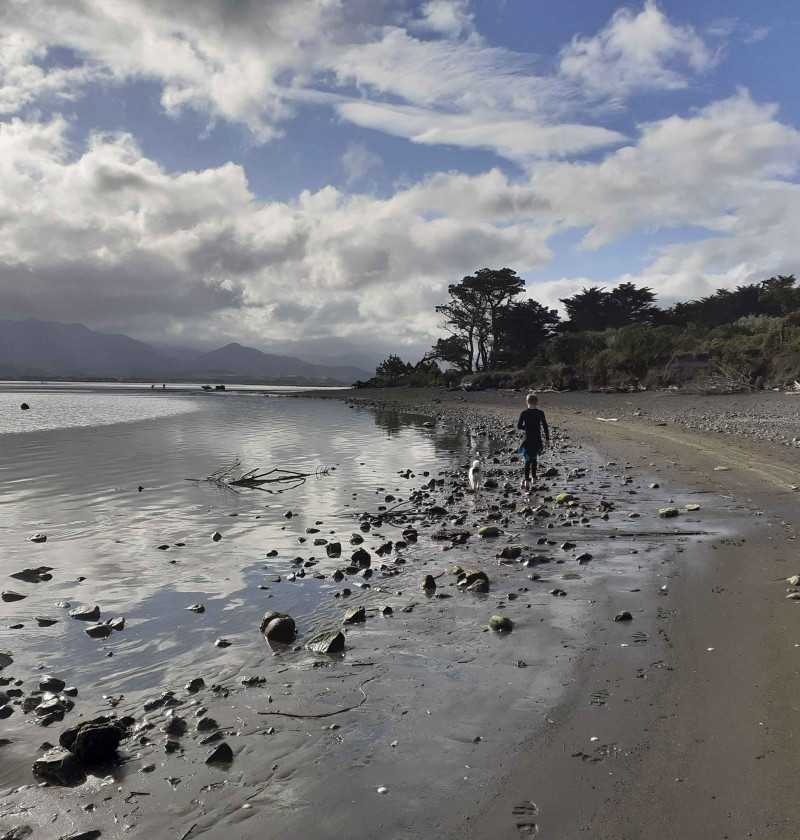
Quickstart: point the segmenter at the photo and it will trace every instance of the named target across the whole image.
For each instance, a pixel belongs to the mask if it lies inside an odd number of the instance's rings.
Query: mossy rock
[[[513,628],[513,624],[511,620],[505,616],[493,615],[489,621],[489,628],[496,631],[510,632]]]
[[[679,516],[679,511],[675,508],[663,508],[659,510],[659,517],[664,518],[671,518]]]

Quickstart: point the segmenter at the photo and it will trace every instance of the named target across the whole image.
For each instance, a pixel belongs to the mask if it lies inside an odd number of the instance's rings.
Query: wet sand
[[[477,500],[465,491],[462,463],[438,476],[443,483],[426,491],[422,475],[408,482],[417,490],[416,508],[446,505],[450,517],[430,515],[380,525],[369,533],[371,551],[380,538],[397,541],[411,523],[420,531],[419,543],[380,559],[385,572],[358,589],[348,575],[349,599],[331,599],[300,632],[298,650],[265,648],[261,660],[216,660],[202,671],[207,687],[195,696],[172,684],[181,704],[175,712],[193,721],[199,707],[206,708],[235,752],[230,767],[208,767],[195,736],[187,737],[181,753],[164,756],[164,708],[142,715],[141,699],[133,696],[116,710],[136,716],[139,728],[120,750],[123,760],[77,788],[10,788],[0,798],[0,827],[29,823],[44,840],[95,827],[105,837],[341,838],[357,831],[361,837],[679,837],[797,837],[792,729],[800,633],[781,579],[800,571],[794,564],[794,451],[661,426],[635,418],[612,424],[595,420],[589,404],[548,395],[542,404],[560,440],[551,457],[559,472],[530,503],[521,496],[507,426],[519,410],[520,395],[402,391],[346,394],[365,409],[417,411],[450,423],[464,421],[479,446],[492,440],[498,489]],[[302,642],[353,603],[374,609],[391,604],[391,617],[370,612],[366,624],[348,629],[345,657],[328,659],[303,650]],[[488,595],[459,592],[447,570],[455,564],[486,569],[492,582]],[[430,538],[453,516],[472,534],[464,546]],[[473,531],[487,522],[491,504],[498,504],[501,538],[481,541]],[[515,621],[510,635],[486,631],[487,618],[498,611]],[[700,510],[666,520],[657,517],[659,507],[700,503]],[[580,500],[574,512],[555,506],[553,495],[568,489]],[[523,545],[523,556],[503,564],[496,556],[507,543]],[[420,590],[426,573],[443,574],[434,593]],[[251,672],[265,676],[265,685],[244,687],[240,679]],[[596,504],[601,497],[614,504],[606,520]],[[631,622],[613,621],[620,609],[632,612]],[[541,503],[550,516],[522,512]],[[581,551],[593,554],[586,566],[575,561]],[[292,718],[262,712],[332,716]],[[562,598],[549,595],[558,586],[568,593]]]

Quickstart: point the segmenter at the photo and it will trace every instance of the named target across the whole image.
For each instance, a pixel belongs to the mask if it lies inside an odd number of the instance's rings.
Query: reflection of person
[[[531,489],[531,480],[535,485],[537,478],[537,459],[543,450],[542,429],[544,430],[545,440],[549,443],[550,439],[548,426],[543,412],[538,407],[538,397],[534,394],[529,394],[526,398],[527,408],[521,412],[518,422],[518,429],[525,430],[525,438],[519,450],[523,456],[525,471],[522,486],[526,491]]]

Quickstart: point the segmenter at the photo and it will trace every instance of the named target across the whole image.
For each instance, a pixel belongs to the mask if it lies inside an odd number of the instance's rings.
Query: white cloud
[[[682,61],[691,70],[698,73],[706,72],[719,61],[719,53],[711,49],[691,26],[679,26],[671,23],[653,0],[646,0],[643,10],[637,14],[626,8],[617,10],[607,26],[595,36],[584,38],[576,36],[561,52],[560,72],[566,77],[575,81],[587,90],[598,94],[625,97],[636,91],[684,88],[689,82]]]
[[[230,163],[209,170],[169,173],[144,155],[130,135],[95,135],[77,157],[66,141],[67,124],[60,117],[44,123],[14,119],[0,125],[0,310],[9,315],[85,321],[96,327],[136,332],[140,336],[191,342],[231,338],[264,346],[264,335],[276,342],[308,342],[319,348],[341,341],[384,347],[389,339],[411,355],[425,351],[435,334],[434,305],[444,300],[447,284],[481,267],[507,265],[533,277],[530,293],[550,304],[589,282],[580,277],[537,286],[534,271],[550,262],[549,236],[568,227],[589,226],[586,247],[613,241],[633,231],[690,225],[710,230],[707,239],[665,247],[636,281],[654,286],[661,295],[698,294],[709,285],[739,282],[794,270],[800,255],[794,222],[800,213],[800,186],[788,180],[800,159],[800,133],[777,120],[774,107],[756,103],[744,92],[685,117],[673,117],[642,126],[636,141],[594,163],[554,161],[535,164],[526,179],[514,182],[497,169],[475,176],[440,172],[384,198],[345,194],[332,187],[303,192],[294,202],[261,201],[250,193],[243,168]]]
[[[382,165],[383,161],[380,155],[370,151],[364,144],[354,141],[350,141],[341,159],[342,165],[347,175],[347,184],[351,185],[362,179],[369,171]]]

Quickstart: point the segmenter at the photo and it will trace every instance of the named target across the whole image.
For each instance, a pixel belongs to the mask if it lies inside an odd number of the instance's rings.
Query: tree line
[[[448,287],[449,300],[436,307],[444,334],[417,364],[408,364],[394,354],[378,366],[373,384],[424,384],[443,379],[450,381],[469,375],[523,369],[532,372],[553,364],[584,368],[605,354],[605,361],[631,375],[641,375],[651,363],[704,337],[713,342],[714,332],[728,325],[740,325],[745,334],[749,329],[742,319],[762,318],[761,327],[777,328],[779,324],[770,322],[800,311],[800,290],[793,275],[780,275],[730,290],[721,288],[708,296],[662,308],[657,305],[654,290],[625,282],[610,290],[594,285],[561,300],[566,317],[526,295],[525,283],[514,270],[483,268]]]

